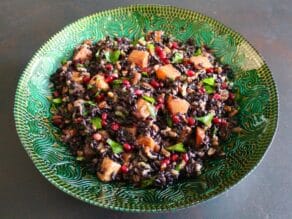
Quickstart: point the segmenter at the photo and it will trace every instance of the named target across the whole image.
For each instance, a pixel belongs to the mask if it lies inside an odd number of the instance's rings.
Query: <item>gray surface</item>
[[[278,132],[272,145],[264,160],[251,175],[226,193],[215,199],[187,209],[172,213],[152,214],[131,214],[115,212],[95,207],[74,199],[55,188],[40,175],[24,151],[15,132],[12,111],[15,90],[18,78],[27,63],[37,49],[53,34],[69,23],[79,18],[101,10],[134,3],[136,1],[109,1],[101,2],[85,0],[81,1],[61,1],[57,3],[47,0],[41,1],[25,0],[1,0],[0,23],[0,122],[0,142],[1,148],[0,171],[0,218],[120,218],[217,218],[292,218],[292,175],[291,122],[292,90],[290,85],[292,81],[292,1],[288,0],[275,1],[271,0],[239,0],[235,1],[231,0],[209,1],[204,0],[190,1],[160,1],[161,4],[172,4],[202,12],[221,21],[244,35],[263,55],[273,73],[278,86],[280,101],[280,119]],[[139,1],[139,3],[151,3],[151,1]]]

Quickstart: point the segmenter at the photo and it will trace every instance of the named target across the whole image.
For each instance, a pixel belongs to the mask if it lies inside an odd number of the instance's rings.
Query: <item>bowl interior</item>
[[[77,198],[95,205],[108,208],[131,211],[158,211],[175,209],[189,206],[215,196],[235,184],[252,170],[262,158],[272,139],[277,124],[278,104],[276,89],[270,72],[264,61],[251,45],[240,35],[213,19],[191,11],[168,6],[147,5],[120,8],[99,13],[84,18],[68,26],[49,40],[35,55],[22,75],[17,88],[14,113],[17,130],[24,147],[40,172],[51,182],[60,189]],[[66,148],[58,139],[58,131],[50,122],[50,104],[47,97],[51,95],[49,84],[49,77],[58,67],[62,59],[70,57],[75,46],[84,40],[89,38],[96,41],[108,35],[113,36],[125,36],[131,38],[138,38],[149,30],[162,30],[181,40],[195,38],[198,44],[205,44],[212,48],[222,62],[231,66],[235,72],[234,77],[235,90],[239,95],[240,111],[238,118],[241,126],[244,130],[239,136],[232,135],[224,145],[226,158],[206,162],[206,167],[201,176],[196,179],[181,181],[164,189],[140,189],[121,183],[100,183],[95,176],[87,174],[85,170],[77,164]]]

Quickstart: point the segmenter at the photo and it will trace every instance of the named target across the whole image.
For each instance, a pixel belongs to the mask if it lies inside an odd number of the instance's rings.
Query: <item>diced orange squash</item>
[[[205,130],[203,128],[197,127],[196,130],[196,146],[200,146],[202,144],[205,137]]]
[[[190,62],[194,64],[194,66],[198,69],[204,69],[213,68],[213,65],[212,65],[207,57],[200,55],[198,56],[194,56],[190,58]]]
[[[175,67],[174,68],[172,64],[169,64],[162,66],[156,70],[156,74],[157,78],[162,80],[169,79],[175,80],[175,79],[181,75],[181,74]]]
[[[148,102],[141,98],[137,101],[136,108],[136,112],[135,110],[134,115],[138,118],[144,119],[150,116],[150,113],[148,105],[149,104]]]
[[[162,31],[154,31],[154,41],[157,42],[162,42],[162,37],[164,32]]]
[[[138,136],[137,143],[138,145],[144,147],[148,147],[153,151],[156,145],[156,142],[149,136],[140,136],[139,138]]]
[[[188,110],[190,105],[189,102],[183,99],[177,97],[171,96],[169,96],[167,100],[167,106],[169,111],[174,115],[178,113],[184,114],[187,113]]]
[[[92,51],[88,48],[88,45],[83,45],[76,51],[75,52],[73,57],[73,61],[78,62],[84,63],[87,60],[91,59],[92,55]]]
[[[99,90],[103,90],[105,91],[109,89],[109,85],[108,84],[105,80],[104,76],[102,75],[96,74],[98,75],[96,75],[90,80],[89,84],[94,86],[95,88],[95,89]]]
[[[139,67],[144,68],[148,66],[149,53],[147,51],[133,50],[130,54],[128,58],[128,61],[132,63],[134,63],[139,66]]]
[[[127,132],[134,136],[136,136],[137,131],[137,127],[133,126],[131,127],[129,127],[125,128]]]
[[[81,76],[80,72],[74,71],[72,73],[72,80],[77,83],[82,83],[83,81],[83,76]]]
[[[120,169],[121,165],[118,163],[114,161],[107,157],[105,157],[102,162],[101,164],[101,168],[100,172],[97,172],[97,175],[100,180],[107,182],[112,180],[113,179]]]

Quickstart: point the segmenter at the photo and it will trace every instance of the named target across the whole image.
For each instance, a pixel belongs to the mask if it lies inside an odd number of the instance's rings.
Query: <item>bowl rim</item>
[[[52,36],[45,42],[42,45],[34,54],[19,77],[14,99],[14,106],[13,111],[16,130],[22,146],[29,156],[37,170],[52,184],[60,190],[75,198],[90,204],[103,208],[127,212],[144,212],[149,213],[170,212],[176,210],[188,208],[216,198],[237,185],[244,180],[247,176],[251,174],[262,161],[271,147],[272,142],[273,142],[278,131],[279,115],[279,97],[277,85],[274,79],[274,77],[262,55],[260,54],[248,40],[239,33],[217,20],[200,12],[170,5],[150,4],[138,4],[132,5],[122,6],[100,11],[78,19],[65,26],[59,31]],[[266,148],[260,159],[257,159],[254,165],[250,169],[250,170],[243,175],[237,180],[229,184],[222,189],[211,196],[200,200],[180,203],[173,207],[146,209],[128,207],[112,206],[114,205],[100,203],[86,198],[78,194],[63,186],[61,180],[52,178],[49,173],[52,170],[48,170],[42,165],[43,161],[30,150],[30,146],[24,139],[24,134],[21,129],[21,113],[19,109],[21,105],[21,90],[25,77],[29,72],[32,65],[38,56],[46,46],[48,44],[54,39],[59,37],[60,35],[79,23],[93,17],[107,15],[108,13],[123,12],[135,9],[144,8],[147,7],[152,7],[159,8],[162,10],[168,9],[169,10],[179,10],[180,12],[184,12],[196,14],[205,19],[207,19],[216,25],[219,25],[228,31],[232,33],[232,37],[238,37],[250,46],[262,61],[271,77],[276,99],[276,107],[277,113],[275,116],[275,124],[272,136],[271,136]]]

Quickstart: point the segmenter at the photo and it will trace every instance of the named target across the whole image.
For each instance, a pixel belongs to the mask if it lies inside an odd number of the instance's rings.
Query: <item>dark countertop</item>
[[[217,19],[239,32],[249,40],[265,58],[274,75],[278,88],[280,99],[280,117],[278,131],[272,144],[265,158],[254,172],[233,188],[219,197],[190,208],[172,213],[150,214],[131,214],[116,212],[95,207],[77,200],[58,190],[40,175],[22,147],[16,133],[13,118],[13,109],[14,95],[18,79],[25,66],[39,47],[61,28],[77,19],[95,12],[123,5],[133,4],[138,1],[108,1],[100,2],[91,0],[73,1],[27,0],[0,0],[0,71],[1,77],[0,84],[0,128],[1,132],[0,143],[1,148],[0,171],[0,218],[139,218],[263,218],[292,218],[292,152],[291,148],[292,98],[292,72],[292,0],[286,0],[247,0],[243,1],[225,0],[203,0],[155,1],[160,4],[170,4],[199,11]],[[139,3],[153,3],[154,1],[139,1]]]

